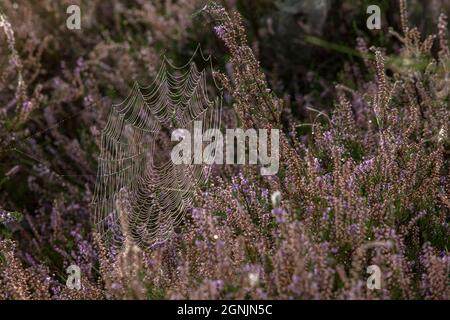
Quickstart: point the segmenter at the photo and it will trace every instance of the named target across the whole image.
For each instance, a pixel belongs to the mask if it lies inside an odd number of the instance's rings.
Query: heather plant
[[[40,5],[26,2],[17,7],[9,0],[0,6],[0,99],[2,103],[0,118],[0,299],[406,299],[450,299],[450,285],[448,163],[450,96],[450,54],[447,15],[437,15],[437,32],[425,38],[410,22],[406,0],[399,0],[399,28],[389,30],[389,37],[381,42],[387,47],[371,46],[374,39],[359,33],[352,59],[344,64],[331,87],[328,74],[314,84],[327,91],[323,97],[296,89],[276,76],[276,69],[291,58],[286,52],[271,64],[264,47],[264,32],[276,37],[270,21],[264,21],[261,31],[248,11],[248,2],[223,1],[219,4],[197,1],[128,3],[92,1],[83,12],[82,30],[69,33],[64,29],[65,2],[42,1]],[[224,123],[229,126],[280,130],[280,167],[277,175],[261,176],[256,166],[216,167],[207,185],[195,189],[195,204],[171,239],[148,248],[134,244],[126,220],[132,209],[127,189],[120,190],[115,202],[125,240],[122,249],[109,248],[91,228],[91,205],[100,132],[106,122],[111,103],[127,94],[131,81],[151,79],[156,73],[161,52],[180,52],[172,58],[181,62],[191,54],[193,40],[206,42],[206,47],[226,49],[218,64],[223,68],[214,75],[225,89]],[[330,9],[302,8],[283,0],[277,6],[288,24],[303,10],[317,25],[313,29],[320,36]],[[73,263],[81,267],[81,291],[66,288],[66,268]],[[367,266],[379,266],[382,280],[380,291],[366,288]],[[272,4],[263,1],[257,9],[267,13]],[[292,80],[297,69],[283,75]],[[66,49],[67,37],[74,46]],[[52,31],[53,24],[63,26]],[[304,83],[312,76],[305,74]]]

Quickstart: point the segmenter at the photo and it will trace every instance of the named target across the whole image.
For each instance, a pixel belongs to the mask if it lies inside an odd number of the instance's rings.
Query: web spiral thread
[[[207,165],[194,164],[174,165],[170,159],[160,164],[154,161],[156,154],[162,146],[157,144],[157,138],[161,131],[168,128],[183,128],[192,132],[194,121],[202,120],[202,131],[220,128],[222,100],[221,93],[212,101],[208,95],[207,78],[208,70],[213,73],[211,56],[205,58],[199,47],[186,65],[177,68],[165,57],[157,75],[150,86],[142,86],[135,82],[129,95],[123,102],[112,107],[107,123],[102,132],[96,185],[93,198],[94,220],[96,230],[106,244],[116,247],[122,246],[127,238],[138,245],[147,247],[167,240],[192,204],[192,192],[195,187],[206,182],[211,168]],[[126,211],[117,207],[117,198],[126,193],[128,207]],[[193,60],[198,52],[208,67],[200,71]],[[215,89],[221,90],[214,81]]]

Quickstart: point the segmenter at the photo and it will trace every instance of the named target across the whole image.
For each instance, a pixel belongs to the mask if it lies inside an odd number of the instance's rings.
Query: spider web
[[[211,57],[205,57],[198,46],[189,62],[183,66],[177,68],[164,55],[162,64],[152,84],[148,86],[142,86],[135,82],[129,95],[122,103],[113,106],[106,125],[102,132],[97,177],[93,200],[95,226],[104,243],[117,247],[123,245],[125,238],[131,237],[132,241],[140,246],[150,246],[167,240],[181,221],[185,213],[192,205],[193,189],[207,181],[211,166],[194,164],[193,156],[189,164],[175,165],[170,159],[157,163],[156,158],[162,149],[172,149],[159,140],[160,134],[168,129],[182,128],[193,132],[193,121],[202,121],[202,133],[211,128],[219,128],[221,119],[222,95],[218,95],[214,101],[209,98],[207,88],[207,69],[213,72]],[[127,195],[129,206],[125,217],[120,217],[116,204],[117,196],[125,191]],[[200,71],[193,60],[198,51],[207,68]],[[216,89],[220,90],[212,77]]]

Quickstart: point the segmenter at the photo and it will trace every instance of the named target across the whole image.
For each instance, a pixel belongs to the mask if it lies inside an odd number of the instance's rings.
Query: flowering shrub
[[[140,0],[130,3],[91,1],[83,12],[82,31],[66,31],[64,9],[73,1],[31,1],[18,5],[8,0],[0,7],[0,46],[3,54],[0,61],[0,191],[0,299],[449,299],[450,247],[448,146],[450,91],[450,55],[447,16],[440,14],[436,33],[423,39],[418,30],[410,25],[405,0],[400,0],[399,31],[390,30],[388,49],[368,45],[368,38],[359,34],[354,55],[361,61],[344,63],[338,75],[338,85],[330,86],[329,75],[311,81],[325,90],[324,96],[292,89],[276,72],[279,61],[268,60],[262,44],[265,32],[274,33],[271,20],[256,22],[234,1],[207,4],[192,0],[149,3]],[[225,70],[214,75],[226,90],[225,124],[251,128],[280,129],[280,170],[276,176],[261,176],[257,167],[217,167],[207,186],[196,189],[195,206],[172,239],[149,248],[138,247],[128,237],[119,253],[105,246],[91,227],[91,207],[100,131],[106,121],[111,103],[126,95],[131,82],[136,79],[148,80],[157,73],[160,52],[178,52],[173,60],[183,62],[195,49],[195,41],[220,54],[217,63]],[[81,267],[81,291],[66,288],[66,268],[73,263]],[[381,290],[368,290],[366,267],[376,264],[382,271]],[[115,204],[122,217],[130,210],[127,191],[121,191]],[[307,82],[317,71],[311,70],[298,82]],[[276,10],[262,0],[260,11]],[[279,58],[290,64],[287,53]]]

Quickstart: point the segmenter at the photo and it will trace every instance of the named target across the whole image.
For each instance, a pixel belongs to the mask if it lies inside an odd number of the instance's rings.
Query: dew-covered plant
[[[383,47],[361,33],[355,41],[352,59],[343,65],[332,87],[326,78],[310,79],[314,69],[301,80],[327,89],[325,96],[309,92],[290,92],[294,85],[284,83],[276,71],[279,61],[270,62],[257,45],[267,33],[276,34],[270,20],[257,24],[239,2],[223,1],[219,4],[188,0],[163,4],[138,1],[122,4],[91,0],[82,23],[87,30],[77,33],[51,27],[64,19],[64,2],[43,1],[39,6],[31,2],[18,6],[7,0],[0,8],[0,44],[1,48],[0,67],[0,288],[0,299],[389,299],[450,299],[450,219],[449,182],[450,56],[447,17],[443,12],[439,17],[435,34],[425,37],[409,22],[406,0],[399,0],[399,28],[391,29]],[[161,52],[175,52],[173,59],[181,62],[194,51],[193,41],[206,42],[206,48],[220,53],[216,78],[225,88],[224,125],[252,128],[280,129],[280,170],[276,176],[261,176],[257,168],[249,166],[216,168],[207,185],[196,190],[195,204],[172,239],[149,248],[137,246],[127,234],[126,224],[122,224],[125,244],[118,252],[106,246],[91,227],[91,205],[99,140],[111,103],[127,94],[130,82],[137,79],[150,80],[156,73]],[[82,268],[81,291],[66,288],[66,268],[73,263]],[[381,290],[368,290],[366,267],[377,264],[382,273]],[[125,188],[117,195],[116,210],[122,218],[132,209]],[[275,9],[262,0],[260,12]],[[283,17],[290,12],[283,3]],[[289,63],[289,54],[279,58]],[[70,40],[72,49],[63,45]]]

